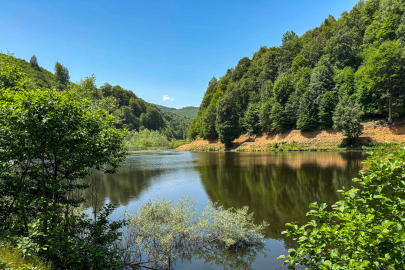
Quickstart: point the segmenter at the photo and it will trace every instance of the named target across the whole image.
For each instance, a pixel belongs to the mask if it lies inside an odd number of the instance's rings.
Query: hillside
[[[181,109],[172,108],[160,105],[154,104],[152,104],[158,108],[158,109],[166,111],[171,112],[182,117],[188,118],[192,120],[193,120],[197,117],[199,109],[198,107],[190,106],[181,108]]]
[[[57,62],[55,66],[55,74],[39,66],[37,58],[33,57],[30,62],[17,58],[12,55],[0,54],[0,62],[3,61],[9,64],[18,66],[37,87],[56,88],[62,90],[74,91],[79,93],[82,97],[90,99],[96,104],[105,108],[121,120],[121,124],[117,124],[117,128],[126,128],[130,130],[138,130],[142,128],[146,128],[152,130],[159,130],[169,138],[184,139],[187,134],[187,130],[190,124],[191,120],[178,114],[165,110],[160,109],[153,105],[137,97],[133,91],[124,89],[118,85],[113,86],[107,83],[98,88],[95,84],[95,76],[87,77],[75,83],[69,81],[69,72],[67,68]]]
[[[296,150],[337,149],[345,140],[345,135],[332,129],[318,131],[310,131],[292,130],[284,133],[274,134],[252,135],[242,135],[233,141],[233,145],[229,149],[233,151],[264,151],[273,150],[277,151],[282,150]],[[360,145],[379,145],[381,142],[383,147],[391,147],[386,143],[391,142],[398,145],[395,147],[405,146],[405,121],[399,121],[389,126],[371,121],[362,124],[363,133],[359,138]],[[223,151],[226,149],[225,145],[216,139],[212,140],[197,139],[190,144],[178,147],[177,150],[182,151]]]
[[[288,130],[297,130],[308,132],[333,128],[336,123],[359,122],[363,119],[374,118],[386,118],[390,123],[393,117],[402,117],[405,113],[405,93],[402,88],[405,83],[405,2],[397,0],[370,0],[358,2],[350,12],[344,11],[339,19],[329,16],[317,27],[299,36],[293,31],[286,32],[282,38],[282,45],[278,47],[263,46],[250,57],[242,57],[234,68],[230,68],[218,79],[214,77],[209,82],[196,119],[192,123],[188,132],[189,139],[201,138],[209,140],[219,139],[223,143],[230,143],[242,134],[257,135],[264,133],[282,133]],[[341,113],[337,113],[338,107],[340,112],[351,112],[356,113],[344,119]]]

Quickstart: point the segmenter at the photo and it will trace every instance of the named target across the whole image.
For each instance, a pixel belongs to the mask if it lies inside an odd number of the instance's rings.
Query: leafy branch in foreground
[[[249,262],[253,262],[257,252],[264,249],[263,230],[268,225],[264,222],[258,225],[254,224],[253,214],[248,214],[248,207],[226,210],[215,204],[210,203],[201,214],[195,207],[196,203],[188,198],[182,197],[176,206],[172,201],[154,199],[140,207],[136,213],[128,216],[128,223],[119,247],[122,250],[125,264],[134,267],[144,267],[152,269],[164,269],[169,268],[179,259],[183,261],[189,261],[193,258],[199,258],[209,261],[221,261],[225,269],[251,269]],[[229,261],[227,266],[225,258],[219,259],[223,254]],[[240,263],[241,258],[246,258],[245,262]]]
[[[107,112],[72,92],[43,88],[36,88],[17,67],[8,65],[0,60],[0,239],[9,242],[12,247],[17,245],[24,256],[35,255],[47,260],[57,269],[115,269],[122,264],[116,251],[112,249],[112,243],[120,237],[118,229],[125,224],[121,222],[109,222],[108,215],[113,211],[113,207],[107,207],[99,215],[98,220],[92,221],[76,214],[76,209],[84,200],[76,195],[78,191],[88,187],[82,184],[77,181],[86,177],[95,170],[105,173],[114,173],[125,158],[125,148],[122,143],[127,131],[115,129],[116,119]]]
[[[313,209],[307,215],[315,217],[312,221],[300,227],[296,223],[286,224],[293,228],[284,232],[299,243],[299,249],[289,249],[290,254],[283,264],[289,265],[289,269],[293,269],[297,265],[303,265],[311,269],[405,269],[405,201],[404,197],[405,187],[405,149],[396,152],[383,154],[374,153],[364,162],[370,166],[361,171],[361,179],[352,179],[359,186],[346,191],[341,191],[345,197],[332,206],[332,210],[327,210],[327,205],[314,203],[310,205]]]

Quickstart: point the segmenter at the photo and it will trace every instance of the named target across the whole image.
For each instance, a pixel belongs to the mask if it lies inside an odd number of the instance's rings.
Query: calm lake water
[[[295,243],[280,233],[286,229],[285,223],[296,221],[303,223],[310,221],[306,215],[309,203],[314,202],[332,204],[341,197],[336,191],[344,186],[347,188],[352,186],[351,179],[358,176],[358,172],[364,165],[360,162],[366,158],[366,154],[361,152],[280,152],[258,153],[216,152],[177,152],[166,151],[133,156],[129,156],[116,175],[104,175],[95,189],[86,193],[89,209],[94,203],[98,207],[109,202],[118,206],[111,219],[121,219],[124,212],[135,212],[140,205],[155,197],[177,201],[180,197],[190,195],[192,199],[197,199],[201,210],[211,201],[217,202],[227,208],[248,206],[258,222],[265,220],[270,224],[266,231],[266,247],[268,251],[264,254],[251,254],[246,265],[241,266],[241,269],[255,269],[260,270],[283,269],[281,260],[275,259],[282,254],[287,254],[288,248],[296,248]],[[227,262],[228,257],[220,258],[217,253],[215,258],[206,262],[202,259],[187,263],[177,263],[174,269],[182,270],[189,269],[224,269],[224,265],[231,265],[229,269],[234,269],[233,261]]]

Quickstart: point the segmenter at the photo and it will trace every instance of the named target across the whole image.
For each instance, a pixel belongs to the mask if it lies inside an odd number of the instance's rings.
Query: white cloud
[[[174,101],[174,98],[170,97],[167,95],[163,95],[162,98],[163,101]]]

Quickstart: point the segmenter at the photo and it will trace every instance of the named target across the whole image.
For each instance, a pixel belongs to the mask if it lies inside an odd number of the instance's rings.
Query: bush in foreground
[[[123,239],[119,247],[124,253],[124,264],[136,267],[143,267],[147,266],[151,269],[170,269],[177,259],[189,261],[193,258],[198,258],[210,261],[222,256],[233,257],[232,261],[227,264],[224,257],[220,260],[225,269],[235,269],[249,269],[240,264],[240,268],[232,264],[237,259],[245,258],[248,263],[253,261],[257,252],[263,249],[263,230],[268,225],[264,222],[258,225],[254,223],[253,214],[248,214],[248,207],[226,210],[214,204],[209,204],[201,214],[195,207],[197,203],[186,198],[181,198],[176,206],[172,201],[155,199],[141,206],[135,214],[128,216],[128,225],[123,234]],[[231,256],[236,253],[239,256]]]
[[[405,265],[405,201],[404,197],[405,189],[405,149],[396,152],[383,154],[374,153],[364,162],[370,166],[360,172],[361,178],[353,180],[357,187],[347,191],[343,190],[344,199],[333,205],[331,210],[327,210],[327,205],[314,203],[309,206],[313,208],[307,215],[312,216],[314,220],[300,227],[297,223],[286,224],[293,229],[284,232],[299,243],[299,249],[289,249],[290,253],[284,263],[289,265],[289,269],[293,269],[297,265],[306,266],[310,269],[404,269]]]

